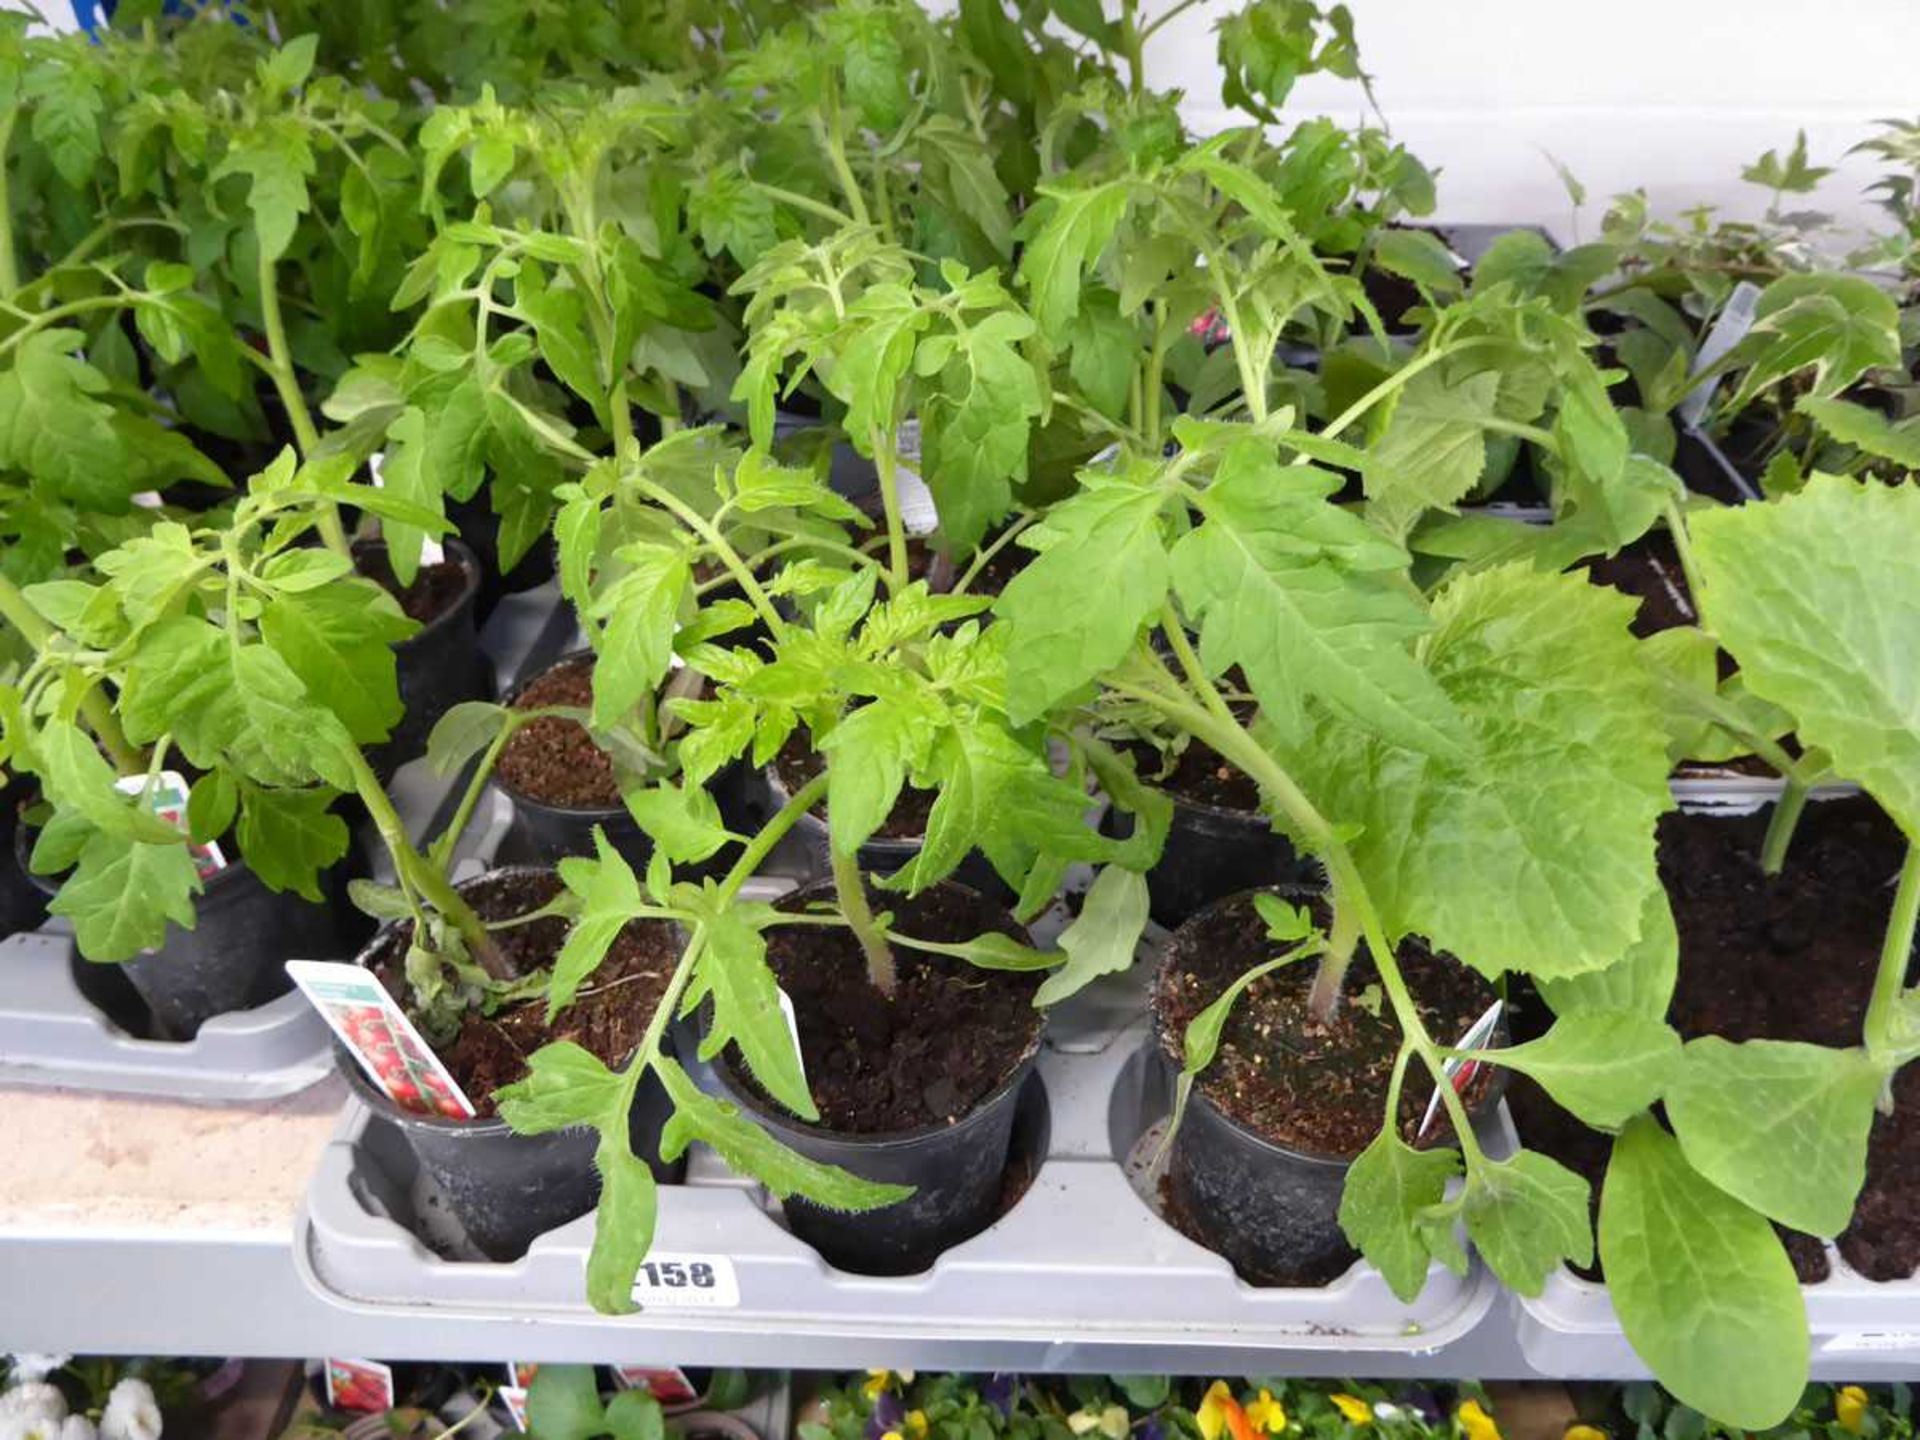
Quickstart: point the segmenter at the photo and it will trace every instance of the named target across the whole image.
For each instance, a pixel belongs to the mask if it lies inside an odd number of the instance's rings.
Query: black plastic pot
[[[1256,1286],[1314,1286],[1332,1283],[1359,1257],[1338,1223],[1338,1212],[1350,1158],[1305,1151],[1273,1142],[1249,1130],[1215,1105],[1197,1083],[1192,1090],[1168,1160],[1168,1193],[1186,1232],[1229,1261],[1241,1279]],[[1505,1072],[1492,1067],[1491,1078],[1471,1108],[1470,1116],[1477,1125],[1500,1100]],[[1176,933],[1162,958],[1162,970],[1178,963],[1182,936]],[[1206,908],[1208,914],[1243,899],[1234,894]],[[1507,1043],[1504,1019],[1491,1046]],[[1174,1052],[1163,1038],[1159,1048],[1163,1058]]]
[[[599,1138],[593,1130],[573,1129],[532,1136],[515,1134],[502,1118],[463,1120],[417,1114],[399,1107],[367,1077],[359,1063],[336,1041],[335,1059],[356,1097],[378,1117],[398,1130],[474,1247],[489,1260],[506,1261],[521,1257],[535,1238],[592,1210],[601,1183],[592,1158]],[[657,1078],[649,1071],[640,1084],[630,1116],[629,1145],[662,1183],[677,1183],[685,1167],[659,1159],[659,1140],[672,1106]],[[357,959],[364,967],[377,968],[405,921],[384,926]],[[497,870],[457,887],[464,893],[503,872]]]
[[[27,872],[19,842],[22,830],[20,809],[27,799],[26,788],[16,779],[0,788],[0,938],[37,929],[46,919],[47,894]]]
[[[315,904],[295,894],[271,891],[244,862],[237,861],[203,880],[203,890],[194,903],[197,924],[189,931],[169,923],[161,947],[120,963],[119,970],[138,993],[151,1017],[153,1038],[185,1042],[193,1039],[205,1022],[219,1014],[255,1009],[293,988],[284,968],[287,959],[339,960],[352,955],[365,938],[367,925],[346,899],[346,884],[354,867],[346,860],[322,877],[323,903]],[[24,828],[16,838],[15,852],[23,873],[32,842]],[[32,882],[50,894],[58,894],[58,881],[36,876]]]
[[[485,487],[465,502],[446,497],[445,513],[461,541],[471,550],[479,563],[479,587],[475,603],[476,620],[483,623],[505,595],[533,589],[552,577],[556,567],[555,547],[550,537],[539,538],[511,569],[501,574],[499,544],[500,518],[495,512]]]
[[[927,1270],[942,1253],[985,1229],[997,1218],[1020,1096],[1038,1055],[1043,1026],[1027,1055],[1001,1084],[958,1122],[893,1133],[844,1135],[802,1122],[765,1099],[736,1075],[725,1050],[713,1060],[713,1073],[726,1094],[776,1139],[807,1157],[874,1181],[914,1186],[914,1194],[893,1206],[857,1214],[828,1210],[797,1197],[783,1202],[789,1229],[840,1271],[893,1277]],[[827,886],[809,887],[824,895]]]
[[[467,700],[490,699],[494,692],[492,669],[479,644],[476,610],[482,571],[475,554],[456,539],[445,541],[445,557],[461,566],[466,581],[455,603],[411,636],[393,646],[397,659],[399,689],[406,713],[387,741],[368,752],[375,771],[384,775],[425,753],[427,739],[436,723],[453,706]],[[378,571],[386,567],[386,545],[380,541],[361,541],[354,545],[355,556],[363,571]]]
[[[1310,883],[1314,877],[1314,863],[1300,855],[1289,840],[1262,814],[1205,805],[1166,792],[1175,803],[1161,857],[1148,876],[1151,917],[1160,925],[1171,930],[1213,902],[1249,889]],[[1132,817],[1111,807],[1102,818],[1102,833],[1123,837],[1130,832]]]

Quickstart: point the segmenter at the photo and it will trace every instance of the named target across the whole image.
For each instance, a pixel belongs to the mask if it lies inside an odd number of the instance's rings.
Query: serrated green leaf
[[[1816,474],[1800,493],[1772,502],[1701,513],[1691,524],[1695,562],[1703,578],[1702,609],[1706,624],[1738,662],[1748,690],[1792,714],[1801,744],[1828,751],[1838,772],[1863,784],[1911,837],[1920,837],[1920,662],[1910,653],[1920,633],[1920,574],[1912,563],[1920,537],[1920,489]]]
[[[643,904],[639,883],[630,866],[607,840],[601,826],[592,829],[596,859],[570,855],[558,864],[563,883],[581,903],[554,964],[548,994],[547,1021],[550,1026],[559,1012],[572,1002],[580,986],[597,970],[615,940]]]
[[[1770,283],[1756,303],[1754,326],[1727,357],[1729,367],[1747,367],[1738,390],[1725,407],[1735,413],[1758,394],[1787,377],[1809,372],[1812,395],[1835,396],[1871,368],[1900,364],[1899,313],[1892,296],[1861,276],[1823,272],[1787,275]]]
[[[1013,631],[1008,657],[1007,714],[1017,725],[1025,723],[1120,661],[1166,599],[1170,568],[1158,527],[1164,495],[1155,488],[1126,483],[1088,484],[1079,494],[1055,507],[1039,527],[1049,544],[1005,589],[995,607]]]
[[[1648,889],[1655,883],[1653,826],[1671,803],[1664,735],[1653,691],[1627,627],[1632,602],[1569,575],[1540,574],[1525,565],[1507,565],[1450,579],[1433,604],[1434,631],[1421,642],[1427,668],[1454,703],[1470,733],[1470,753],[1464,761],[1415,754],[1363,736],[1344,720],[1318,719],[1309,740],[1292,754],[1289,768],[1332,822],[1362,827],[1349,846],[1392,936],[1417,933],[1492,978],[1513,969],[1548,978],[1598,970],[1618,960],[1639,937]]]
[[[1680,1067],[1681,1042],[1677,1033],[1661,1021],[1630,1010],[1578,1010],[1559,1018],[1543,1037],[1519,1045],[1479,1053],[1485,1060],[1530,1076],[1561,1106],[1595,1129],[1615,1130],[1657,1102]]]
[[[1766,1219],[1715,1188],[1690,1168],[1677,1143],[1649,1116],[1633,1121],[1616,1141],[1604,1186],[1599,1219],[1599,1249],[1615,1311],[1631,1344],[1677,1398],[1726,1424],[1750,1430],[1766,1430],[1786,1419],[1802,1396],[1808,1374],[1810,1345],[1805,1310],[1795,1274],[1779,1239]]]
[[[345,856],[351,839],[345,820],[330,811],[335,795],[327,790],[272,790],[248,787],[243,794],[236,837],[242,859],[270,890],[293,892],[318,905],[326,900],[318,883],[318,875]]]
[[[1449,700],[1413,656],[1410,643],[1430,626],[1424,608],[1404,579],[1404,551],[1383,542],[1355,517],[1328,502],[1336,480],[1309,467],[1281,466],[1260,442],[1235,443],[1200,503],[1206,522],[1176,543],[1171,555],[1174,583],[1183,603],[1200,624],[1203,657],[1213,671],[1239,664],[1266,712],[1279,717],[1299,714],[1299,696],[1314,695],[1352,722],[1411,749],[1460,756],[1464,732]]]
[[[642,700],[662,682],[672,662],[674,634],[681,600],[691,581],[691,569],[684,551],[648,544],[625,547],[620,554],[631,568],[600,595],[590,614],[606,622],[595,643],[598,656],[594,669],[592,717],[595,728],[612,729],[625,721]]]
[[[124,514],[137,487],[129,483],[127,449],[108,406],[95,397],[107,389],[107,379],[73,353],[86,339],[81,331],[59,328],[32,333],[15,348],[11,365],[0,373],[0,465],[23,471],[48,485],[56,495],[90,510]]]
[[[1454,257],[1444,242],[1432,232],[1424,229],[1382,228],[1373,237],[1372,264],[1378,268],[1411,281],[1425,294],[1443,302],[1457,297],[1464,292],[1465,283]]]
[[[596,1440],[605,1434],[605,1414],[598,1390],[596,1375],[593,1366],[542,1364],[528,1389],[528,1429],[542,1440]],[[612,1314],[633,1309],[631,1301],[622,1296],[624,1302]]]
[[[852,711],[819,745],[828,760],[828,816],[832,847],[842,856],[852,856],[886,822],[904,784],[909,763],[928,741],[925,715],[917,709],[889,700],[875,700]]]
[[[1678,935],[1665,886],[1657,883],[1649,888],[1643,906],[1640,936],[1620,958],[1605,968],[1569,977],[1542,979],[1536,982],[1544,999],[1557,1015],[1566,1016],[1585,1011],[1628,1011],[1657,1022],[1666,1017],[1678,975]]]
[[[1860,1048],[1840,1049],[1793,1042],[1757,1040],[1734,1044],[1715,1036],[1691,1040],[1667,1093],[1665,1109],[1691,1167],[1719,1189],[1790,1228],[1831,1238],[1847,1226],[1865,1178],[1868,1137],[1886,1075]]]
[[[1565,1260],[1584,1267],[1592,1261],[1594,1240],[1589,1208],[1590,1190],[1586,1180],[1544,1154],[1523,1149],[1507,1160],[1478,1163],[1471,1172],[1461,1211],[1469,1237],[1496,1276],[1510,1288],[1525,1296],[1539,1295],[1549,1275]]]
[[[757,1179],[782,1200],[798,1195],[827,1209],[851,1212],[871,1210],[900,1202],[913,1194],[913,1187],[866,1180],[842,1169],[810,1160],[781,1144],[742,1116],[737,1107],[702,1093],[675,1062],[662,1057],[654,1066],[676,1109],[661,1139],[662,1158],[675,1160],[690,1141],[697,1139],[711,1146],[735,1173]]]
[[[196,843],[203,844],[218,840],[233,824],[237,814],[240,796],[237,784],[225,769],[216,769],[203,775],[193,783],[189,795],[187,815],[189,837]]]
[[[1382,1130],[1352,1162],[1345,1178],[1338,1214],[1339,1223],[1349,1242],[1379,1271],[1395,1295],[1405,1303],[1414,1300],[1424,1286],[1432,1254],[1418,1219],[1423,1211],[1442,1202],[1447,1182],[1461,1171],[1461,1156],[1455,1149],[1415,1150],[1389,1130]]]
[[[1474,489],[1486,467],[1486,422],[1494,417],[1500,378],[1492,369],[1469,373],[1459,365],[1426,370],[1409,381],[1394,404],[1386,429],[1367,456],[1364,474],[1369,518],[1388,535],[1402,536],[1427,509],[1450,509]]]
[[[1042,983],[1034,998],[1034,1006],[1044,1008],[1060,1002],[1100,976],[1122,971],[1132,966],[1148,915],[1148,892],[1145,876],[1113,864],[1100,870],[1087,892],[1080,913],[1060,936],[1059,947],[1067,956],[1065,963]]]
[[[179,833],[137,801],[115,789],[117,774],[101,754],[92,736],[73,723],[50,719],[34,738],[33,751],[44,794],[61,811],[83,816],[90,825],[104,833],[163,846],[180,840]]]
[[[309,692],[335,713],[356,743],[369,744],[386,739],[406,711],[398,687],[397,663],[392,646],[420,629],[381,588],[370,581],[356,579],[309,590],[283,590],[266,601],[259,618],[260,632]]]
[[[76,866],[49,905],[49,911],[73,922],[77,947],[88,960],[105,963],[124,961],[162,944],[169,922],[191,931],[197,919],[193,899],[203,887],[183,836],[163,844],[148,843],[100,831],[85,843]]]
[[[730,1042],[736,1044],[754,1078],[771,1097],[803,1120],[816,1120],[819,1114],[802,1071],[802,1062],[779,1000],[779,987],[767,962],[765,933],[740,905],[711,910],[700,918],[704,942],[695,973],[710,995],[713,1007],[710,1025],[701,1046],[703,1058],[715,1055]]]
[[[1797,402],[1796,409],[1810,416],[1835,440],[1855,447],[1875,457],[1890,460],[1906,471],[1920,470],[1920,427],[1910,419],[1896,422],[1863,405],[1842,399],[1805,396]]]
[[[669,859],[676,864],[695,864],[716,854],[731,838],[712,794],[696,785],[679,786],[665,782],[646,789],[629,791],[623,795],[624,803],[642,830]]]
[[[1127,208],[1130,196],[1129,182],[1114,179],[1085,189],[1044,191],[1051,203],[1043,222],[1027,241],[1018,274],[1030,296],[1030,309],[1041,330],[1056,348],[1065,348],[1070,324],[1078,312],[1084,274],[1092,269],[1111,240]]]
[[[934,160],[933,174],[944,186],[958,212],[978,225],[996,251],[1007,256],[1012,248],[1012,206],[985,144],[966,125],[951,116],[933,115],[920,126],[914,138],[921,150],[923,170],[931,156]]]
[[[923,458],[946,545],[962,553],[974,548],[985,532],[1011,510],[1014,484],[1025,481],[1031,424],[1042,411],[1043,401],[1033,366],[1015,346],[1033,331],[1032,321],[1017,312],[999,311],[969,325],[958,337],[957,350],[941,371],[939,388],[924,399],[921,409]]]

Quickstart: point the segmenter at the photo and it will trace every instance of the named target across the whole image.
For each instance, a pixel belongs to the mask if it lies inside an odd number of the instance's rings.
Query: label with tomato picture
[[[700,1394],[684,1370],[676,1367],[658,1368],[624,1365],[614,1365],[611,1372],[620,1389],[644,1389],[664,1406],[684,1406],[697,1400]]]
[[[393,1373],[391,1367],[376,1361],[328,1357],[323,1363],[328,1401],[330,1408],[368,1413],[382,1413],[393,1409],[395,1401]]]
[[[396,1105],[414,1113],[456,1119],[472,1118],[477,1112],[450,1073],[377,980],[362,967],[341,962],[288,961],[286,971],[371,1078]]]

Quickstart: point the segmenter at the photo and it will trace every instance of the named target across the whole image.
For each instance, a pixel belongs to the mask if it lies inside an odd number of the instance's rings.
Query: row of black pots
[[[880,1212],[852,1216],[793,1198],[784,1209],[791,1231],[843,1271],[881,1275],[916,1274],[952,1245],[984,1229],[996,1217],[1018,1101],[1037,1054],[1038,1041],[1012,1074],[963,1119],[892,1134],[846,1134],[802,1122],[764,1098],[720,1055],[711,1066],[721,1092],[785,1144],[814,1161],[836,1165],[867,1179],[916,1187],[912,1198]],[[592,1209],[600,1182],[591,1158],[599,1137],[591,1131],[563,1131],[537,1136],[517,1135],[499,1118],[465,1120],[418,1114],[397,1106],[341,1048],[336,1059],[361,1103],[398,1130],[475,1248],[492,1260],[517,1259],[538,1236]],[[630,1119],[629,1144],[662,1183],[675,1183],[684,1167],[661,1160],[658,1143],[671,1106],[656,1077],[648,1073],[637,1088]],[[361,964],[375,965],[397,941],[398,925],[390,925],[362,952]],[[461,886],[465,893],[502,875],[497,870]],[[827,895],[825,886],[803,891],[797,899]],[[676,1049],[671,1028],[662,1046]],[[678,1057],[693,1067],[692,1053]]]

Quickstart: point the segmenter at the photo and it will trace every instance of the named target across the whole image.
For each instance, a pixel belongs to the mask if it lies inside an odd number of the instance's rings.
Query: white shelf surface
[[[0,1089],[0,1351],[277,1356],[358,1355],[387,1359],[500,1360],[706,1364],[825,1369],[876,1366],[1018,1371],[1338,1374],[1340,1357],[1323,1350],[1114,1345],[1095,1335],[1061,1335],[1049,1341],[920,1338],[907,1343],[881,1333],[739,1335],[704,1328],[696,1313],[674,1334],[672,1355],[653,1354],[661,1339],[604,1319],[454,1315],[421,1318],[355,1310],[320,1299],[305,1289],[292,1260],[294,1219],[319,1152],[333,1134],[345,1091],[336,1077],[294,1096],[260,1103],[207,1105],[52,1090]],[[1354,1356],[1368,1377],[1528,1378],[1534,1375],[1516,1346],[1511,1308],[1501,1303],[1477,1328],[1452,1345],[1422,1354]],[[1858,1355],[1817,1362],[1825,1378],[1870,1380],[1912,1371],[1912,1360]]]

